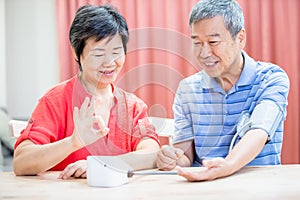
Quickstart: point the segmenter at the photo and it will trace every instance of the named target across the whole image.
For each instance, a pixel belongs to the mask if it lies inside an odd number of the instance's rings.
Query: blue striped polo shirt
[[[289,88],[289,80],[287,74],[278,66],[271,63],[261,62],[256,62],[243,51],[242,52],[244,59],[244,67],[240,77],[236,84],[226,93],[218,84],[215,79],[208,76],[203,70],[182,80],[179,84],[176,94],[173,106],[175,125],[175,131],[173,140],[173,144],[185,141],[194,140],[196,154],[193,166],[199,166],[199,157],[226,157],[228,153],[231,141],[237,130],[237,123],[240,118],[242,113],[246,112],[251,114],[256,106],[262,101],[266,100],[274,102],[278,105],[283,117],[273,128],[273,134],[265,129],[269,136],[269,140],[257,157],[247,165],[273,165],[280,164],[280,158],[282,146],[284,121],[286,116],[287,99]]]

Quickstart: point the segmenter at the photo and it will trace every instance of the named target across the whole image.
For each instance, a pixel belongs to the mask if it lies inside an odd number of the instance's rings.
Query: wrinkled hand
[[[202,164],[203,168],[201,170],[197,171],[189,171],[185,170],[182,168],[177,166],[176,169],[178,171],[178,175],[179,175],[185,178],[189,181],[191,182],[200,181],[213,180],[219,178],[228,176],[232,174],[233,173],[231,169],[232,169],[230,163],[223,158],[213,158],[209,160],[203,160]]]
[[[86,160],[79,160],[75,162],[70,164],[60,173],[59,178],[62,179],[68,179],[72,177],[79,178],[86,178],[87,162]]]
[[[177,161],[184,153],[181,149],[170,146],[164,145],[166,146],[162,146],[161,150],[158,153],[156,163],[157,167],[162,170],[171,170],[175,168],[177,164]]]
[[[79,147],[87,146],[88,145],[103,137],[109,132],[109,128],[105,127],[105,124],[103,118],[99,115],[95,115],[94,100],[92,99],[91,102],[87,96],[80,108],[79,110],[78,107],[74,107],[73,115],[74,125],[74,131],[72,137],[72,139],[75,145]]]

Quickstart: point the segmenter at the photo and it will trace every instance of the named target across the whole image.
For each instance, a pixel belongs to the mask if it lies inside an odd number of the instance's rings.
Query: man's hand
[[[219,178],[228,176],[232,174],[233,173],[231,165],[229,162],[222,158],[215,158],[208,160],[202,160],[203,170],[195,171],[191,172],[191,171],[184,170],[184,169],[180,167],[176,167],[177,172],[178,170],[178,175],[179,175],[185,178],[189,181],[191,182],[200,181],[213,180]]]
[[[165,145],[164,147],[163,145],[157,156],[156,164],[159,169],[164,170],[171,170],[175,168],[177,164],[177,160],[185,153],[179,148],[176,148],[172,146],[169,146]]]

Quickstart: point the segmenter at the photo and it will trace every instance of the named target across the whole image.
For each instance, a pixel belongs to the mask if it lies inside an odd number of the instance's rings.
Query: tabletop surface
[[[91,187],[87,185],[86,179],[74,179],[64,180],[58,179],[59,172],[47,172],[37,176],[15,176],[13,172],[0,172],[0,199],[73,199],[163,199],[251,199],[296,199],[300,199],[300,165],[282,165],[280,166],[254,167],[245,167],[230,177],[223,178],[212,181],[196,182],[189,182],[177,175],[139,175],[129,178],[129,183],[121,186],[110,188]]]

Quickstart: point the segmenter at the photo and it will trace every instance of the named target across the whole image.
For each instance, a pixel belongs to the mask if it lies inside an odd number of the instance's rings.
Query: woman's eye
[[[101,57],[105,55],[101,54],[94,54],[93,56],[97,57]]]

